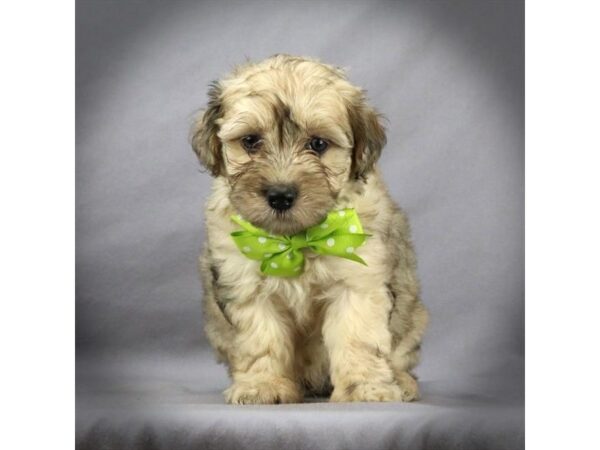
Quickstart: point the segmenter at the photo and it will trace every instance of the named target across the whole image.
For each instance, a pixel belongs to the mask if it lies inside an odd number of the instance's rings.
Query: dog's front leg
[[[384,288],[367,291],[361,293],[346,286],[337,286],[332,294],[326,313],[323,328],[324,341],[330,358],[330,374],[334,389],[330,401],[344,402],[349,401],[402,401],[402,389],[395,383],[392,369],[388,362],[391,349],[391,336],[388,326],[388,320],[391,302]]]
[[[245,302],[233,303],[228,307],[228,312],[237,332],[230,356],[230,368],[233,384],[224,392],[227,402],[237,404],[268,404],[301,402],[302,393],[298,385],[294,371],[294,357],[293,336],[290,321],[284,310],[278,307],[281,300],[269,297],[258,296]]]

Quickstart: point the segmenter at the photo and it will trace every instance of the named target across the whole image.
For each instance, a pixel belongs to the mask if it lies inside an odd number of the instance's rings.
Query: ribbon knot
[[[231,233],[232,238],[240,251],[249,259],[261,261],[261,272],[267,275],[286,277],[297,276],[303,272],[305,259],[303,249],[308,248],[319,254],[342,257],[366,265],[365,261],[355,253],[356,249],[361,246],[370,235],[364,233],[356,211],[350,208],[330,212],[322,222],[301,232],[291,236],[279,235],[272,235],[244,220],[238,215],[230,218],[244,229]]]

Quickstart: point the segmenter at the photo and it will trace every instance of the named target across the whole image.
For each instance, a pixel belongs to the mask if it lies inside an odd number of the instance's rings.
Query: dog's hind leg
[[[396,288],[389,292],[395,302],[389,317],[389,327],[392,334],[392,349],[390,360],[396,381],[402,389],[404,402],[419,399],[419,391],[417,382],[411,371],[419,362],[421,340],[428,321],[428,313],[416,297],[407,291]]]

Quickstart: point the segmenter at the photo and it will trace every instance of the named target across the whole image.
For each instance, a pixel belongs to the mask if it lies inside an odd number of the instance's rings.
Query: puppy
[[[421,302],[407,218],[390,197],[376,164],[386,140],[379,114],[366,103],[364,92],[349,83],[341,69],[306,58],[277,55],[256,64],[250,63],[236,68],[231,75],[210,85],[208,106],[192,127],[191,144],[200,161],[215,179],[206,207],[206,241],[199,265],[204,288],[204,317],[206,334],[221,361],[227,364],[232,383],[224,393],[227,402],[237,404],[300,403],[305,395],[331,395],[330,401],[410,401],[418,398],[418,385],[411,371],[418,362],[420,343],[429,317]],[[328,215],[354,211],[364,231],[362,245],[345,249],[360,258],[328,254],[324,238],[320,240],[321,249],[308,245],[297,249],[291,236],[307,236],[308,231],[328,226]],[[251,258],[245,251],[260,251],[237,245],[231,233],[243,233],[242,222],[261,231],[261,241],[271,239],[302,262],[285,273],[267,273],[277,263],[266,264],[256,259],[282,258],[268,253]]]

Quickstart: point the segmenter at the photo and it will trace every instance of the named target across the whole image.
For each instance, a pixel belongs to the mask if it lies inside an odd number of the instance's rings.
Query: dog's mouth
[[[311,227],[316,225],[323,221],[327,214],[326,211],[321,214],[315,212],[307,213],[298,208],[293,208],[283,211],[278,211],[266,208],[262,211],[239,211],[242,217],[253,225],[271,234],[289,236],[300,233]]]
[[[301,232],[314,225],[318,224],[327,215],[318,216],[314,219],[310,220],[301,220],[306,218],[301,216],[298,211],[292,209],[285,211],[270,211],[269,217],[260,224],[255,225],[273,234],[278,235],[293,235]]]

